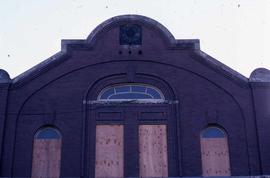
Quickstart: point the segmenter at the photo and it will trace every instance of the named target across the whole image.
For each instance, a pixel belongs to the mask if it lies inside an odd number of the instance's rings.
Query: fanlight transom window
[[[117,85],[105,88],[106,89],[103,89],[98,97],[98,100],[164,100],[164,96],[160,90],[152,86],[140,84],[125,84],[121,85]]]

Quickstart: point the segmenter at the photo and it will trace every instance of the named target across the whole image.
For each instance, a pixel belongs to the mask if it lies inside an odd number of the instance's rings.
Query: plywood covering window
[[[124,176],[123,165],[123,153],[123,125],[97,125],[96,128],[96,154],[95,173],[95,177],[106,178],[108,177],[113,178],[121,178]]]
[[[56,178],[60,177],[60,173],[61,151],[61,137],[60,133],[56,129],[49,127],[47,127],[37,132],[34,139],[33,151],[32,172],[32,178]]]
[[[168,177],[167,152],[167,140],[166,125],[140,125],[139,128],[139,148],[140,156],[139,154],[140,160],[140,177]]]
[[[225,132],[221,129],[216,127],[208,127],[202,132],[200,141],[201,143],[201,148],[202,166],[203,176],[231,176],[230,167],[229,154],[227,136]]]

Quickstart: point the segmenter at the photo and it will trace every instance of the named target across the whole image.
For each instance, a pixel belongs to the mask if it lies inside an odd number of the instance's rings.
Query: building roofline
[[[243,85],[247,86],[248,82],[248,78],[243,75],[240,73],[234,70],[223,63],[212,57],[204,52],[200,50],[196,50],[195,49],[194,54],[196,54],[191,56],[196,59],[203,64],[208,66],[217,71],[221,73],[226,77],[233,80],[241,85]]]
[[[245,84],[250,81],[252,82],[256,79],[257,82],[264,81],[267,79],[268,82],[270,79],[268,78],[261,80],[257,80],[258,77],[254,77],[255,75],[254,73],[252,74],[250,80],[238,72],[234,70],[222,63],[200,50],[200,43],[198,39],[175,39],[168,29],[158,22],[150,18],[144,16],[138,15],[122,15],[120,16],[113,17],[105,21],[96,27],[84,41],[84,39],[68,40],[61,40],[61,51],[52,56],[44,61],[31,68],[23,73],[12,79],[12,83],[16,85],[24,81],[29,78],[31,79],[37,77],[42,73],[59,64],[63,61],[67,59],[70,53],[68,52],[76,49],[85,50],[91,50],[95,44],[97,40],[99,35],[106,29],[122,22],[130,21],[135,22],[139,22],[143,23],[147,25],[153,26],[157,29],[162,33],[164,38],[166,38],[169,43],[169,49],[186,49],[193,50],[194,52],[192,57],[199,59],[198,61],[205,64],[218,71],[219,71],[228,77],[239,83]]]

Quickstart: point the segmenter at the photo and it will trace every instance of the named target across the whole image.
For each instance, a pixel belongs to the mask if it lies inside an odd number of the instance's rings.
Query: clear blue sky
[[[202,50],[230,67],[248,77],[254,68],[263,67],[270,69],[270,0],[146,0],[47,0],[0,0],[0,68],[7,70],[11,76],[13,78],[35,65],[51,56],[60,50],[61,39],[85,39],[94,28],[105,20],[116,15],[131,14],[138,14],[147,16],[156,20],[168,28],[168,29],[177,39],[200,39]]]

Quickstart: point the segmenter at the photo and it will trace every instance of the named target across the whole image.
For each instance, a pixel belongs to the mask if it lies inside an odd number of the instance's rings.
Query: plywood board
[[[96,153],[95,172],[95,176],[96,178],[100,177],[105,178],[114,178],[112,177],[122,178],[124,175],[124,168],[123,163],[124,165],[123,146],[123,125],[97,125],[96,128]]]
[[[202,164],[203,176],[229,176],[231,175],[230,168],[229,153],[227,139],[225,138],[201,138],[201,146]]]
[[[47,177],[56,178],[60,177],[60,173],[61,155],[61,139],[35,139],[34,142],[33,154],[32,169],[32,178],[36,178]]]
[[[167,149],[167,140],[166,125],[140,125],[139,128],[139,140],[140,162],[140,177],[168,177],[168,170]]]

